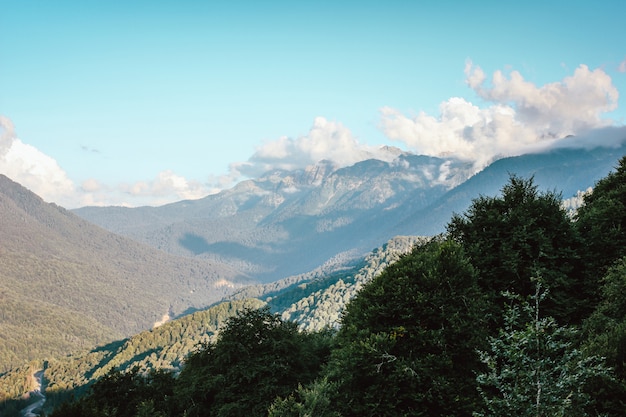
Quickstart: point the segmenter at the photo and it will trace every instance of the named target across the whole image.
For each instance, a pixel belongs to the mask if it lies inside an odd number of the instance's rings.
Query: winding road
[[[35,372],[33,376],[36,381],[36,388],[29,392],[29,397],[32,399],[36,399],[36,401],[21,410],[21,416],[26,417],[37,417],[40,415],[34,411],[40,411],[44,404],[46,400],[46,398],[43,392],[43,380],[44,370],[40,370]]]

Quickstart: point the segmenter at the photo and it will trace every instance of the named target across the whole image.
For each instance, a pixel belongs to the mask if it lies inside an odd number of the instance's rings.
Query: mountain
[[[512,174],[524,178],[532,177],[540,190],[557,192],[565,199],[575,196],[579,192],[594,186],[597,181],[604,177],[617,166],[620,158],[626,154],[626,144],[618,147],[598,147],[591,149],[575,149],[561,148],[542,153],[530,154],[500,159],[490,165],[458,186],[451,189],[427,207],[423,208],[408,206],[390,233],[432,235],[445,231],[445,226],[453,213],[462,213],[469,207],[471,200],[480,195],[497,196]]]
[[[348,167],[338,169],[325,160],[304,170],[292,171],[270,171],[260,178],[241,182],[231,189],[193,201],[184,201],[159,207],[124,208],[120,207],[88,207],[75,210],[76,214],[111,231],[127,236],[174,254],[223,261],[263,282],[271,282],[283,277],[308,271],[334,257],[342,260],[361,256],[393,236],[379,237],[380,229],[390,228],[396,221],[395,209],[410,203],[414,207],[424,207],[444,194],[450,186],[464,181],[470,174],[471,166],[460,162],[402,153],[393,162],[367,160]]]
[[[317,170],[269,173],[264,180],[249,181],[211,198],[215,209],[226,207],[225,200],[231,203],[231,214],[222,219],[236,225],[241,213],[246,213],[256,230],[250,230],[250,237],[269,224],[279,225],[294,222],[295,213],[304,217],[301,223],[309,226],[323,218],[330,221],[337,214],[339,206],[350,207],[344,214],[352,214],[353,223],[370,226],[365,231],[351,230],[374,240],[396,231],[430,230],[443,231],[453,212],[463,213],[476,195],[496,195],[512,173],[522,177],[533,176],[540,189],[563,190],[563,196],[573,195],[580,189],[585,189],[614,168],[626,148],[600,148],[586,151],[567,149],[500,160],[465,181],[459,181],[468,171],[466,165],[433,158],[416,157],[414,162],[430,162],[422,171],[424,182],[420,185],[406,186],[399,167],[403,166],[408,172],[417,171],[418,163],[411,167],[411,155],[403,155],[397,162],[369,161],[342,169],[334,169],[330,164]],[[46,368],[50,404],[63,400],[73,393],[79,393],[88,384],[112,367],[127,369],[137,366],[144,370],[162,367],[176,370],[197,343],[212,340],[224,319],[243,309],[266,305],[286,319],[297,321],[304,330],[317,330],[325,326],[336,327],[343,308],[364,284],[410,249],[422,237],[398,236],[365,256],[348,256],[347,251],[354,253],[362,241],[358,241],[338,256],[326,258],[326,262],[311,271],[268,283],[245,286],[226,296],[223,302],[131,337],[67,356],[53,358],[0,376],[0,386],[15,386],[42,366]],[[151,219],[166,226],[174,215],[184,224],[189,213],[179,208],[192,207],[195,211],[195,222],[202,225],[215,211],[204,212],[204,200],[183,202],[159,208],[121,209],[128,217],[151,212]],[[268,213],[256,220],[252,214],[261,212],[263,204],[248,194],[252,190],[258,195],[271,186],[267,182],[282,183],[285,178],[296,179],[284,185],[291,190],[287,195],[302,194],[282,203],[264,203]],[[320,254],[296,251],[306,248],[294,238],[293,264]],[[146,225],[119,222],[120,217],[112,216],[108,221],[137,231]],[[295,227],[290,231],[308,233],[321,242],[324,231],[300,229]],[[345,233],[348,241],[351,224],[339,224],[329,233]],[[209,253],[200,251],[193,259],[198,261],[211,258]],[[359,196],[373,196],[377,193],[390,196],[379,201]],[[428,166],[449,174],[436,178]],[[336,198],[334,202],[317,206],[303,202],[330,201]],[[305,173],[314,171],[315,180],[307,179]],[[365,178],[367,185],[358,186],[358,178]],[[330,197],[324,193],[334,188],[337,192]],[[263,196],[273,198],[282,194],[276,192]],[[238,233],[245,233],[244,227],[239,227]],[[248,207],[243,203],[253,200]]]
[[[250,281],[248,277],[221,263],[204,259],[174,256],[95,226],[63,208],[50,204],[5,176],[0,175],[0,338],[0,372],[29,359],[59,355],[126,336],[151,327],[165,315],[172,316],[207,306]]]
[[[0,376],[0,415],[15,415],[26,403],[18,398],[31,389],[31,375],[37,371],[45,368],[47,407],[51,409],[72,396],[84,393],[89,385],[106,374],[112,369],[132,369],[137,366],[143,371],[154,369],[179,370],[188,354],[194,351],[201,342],[214,341],[218,331],[227,319],[246,309],[256,309],[268,304],[273,311],[282,315],[283,319],[297,321],[303,330],[319,330],[325,327],[337,327],[340,313],[348,301],[353,298],[361,287],[402,255],[409,252],[415,243],[423,238],[404,236],[395,238],[349,265],[339,267],[327,265],[297,276],[288,277],[273,283],[252,285],[242,288],[216,305],[170,321],[158,327],[140,332],[130,337],[43,361],[36,361]]]
[[[343,261],[361,256],[396,235],[431,235],[444,232],[446,223],[454,212],[463,212],[478,194],[495,195],[512,174],[524,177],[533,176],[539,188],[560,191],[566,199],[590,187],[616,165],[619,158],[626,153],[626,146],[616,148],[600,147],[593,149],[565,149],[501,159],[474,175],[471,164],[448,158],[425,157],[398,151],[394,161],[368,160],[338,170],[328,161],[297,171],[271,171],[259,178],[245,181],[228,190],[193,201],[184,201],[160,207],[123,208],[119,207],[87,207],[75,210],[76,214],[107,229],[133,238],[173,254],[222,261],[262,282],[272,282],[281,277],[294,275],[310,270],[332,258]]]

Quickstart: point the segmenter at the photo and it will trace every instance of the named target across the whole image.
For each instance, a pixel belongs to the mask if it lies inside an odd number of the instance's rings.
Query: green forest
[[[563,210],[559,193],[539,191],[532,178],[511,177],[498,196],[477,196],[465,212],[452,216],[443,235],[416,241],[413,250],[387,265],[348,299],[338,319],[341,325],[306,329],[292,318],[293,311],[279,316],[271,307],[271,298],[258,305],[239,305],[215,337],[204,339],[175,367],[110,366],[73,400],[59,401],[51,417],[94,416],[138,417],[143,416],[272,416],[624,416],[626,400],[626,156],[611,174],[598,182],[574,216]],[[305,295],[313,296],[315,287]]]

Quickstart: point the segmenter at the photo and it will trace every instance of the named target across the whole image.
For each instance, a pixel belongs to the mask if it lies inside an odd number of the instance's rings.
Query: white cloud
[[[622,73],[626,73],[626,57],[624,60],[619,63],[618,67],[618,71]]]
[[[77,201],[73,182],[68,177],[53,158],[46,155],[31,145],[25,144],[14,136],[11,122],[4,116],[0,122],[3,129],[0,141],[0,172],[15,181],[42,197],[45,201],[54,202],[60,205],[72,205]]]
[[[139,181],[132,183],[125,183],[112,185],[104,184],[94,179],[90,179],[83,182],[80,188],[80,203],[72,207],[87,206],[108,206],[112,205],[133,207],[142,206],[156,206],[184,200],[201,198],[216,191],[207,185],[196,181],[190,181],[168,169],[159,173],[153,180]]]
[[[198,182],[190,181],[171,171],[163,171],[153,180],[132,184],[106,185],[94,179],[85,180],[78,188],[55,160],[32,146],[24,143],[16,138],[13,124],[9,118],[0,115],[0,172],[15,181],[34,192],[48,202],[53,202],[67,208],[74,208],[87,205],[124,205],[131,206],[164,204],[185,199],[197,199],[205,196],[214,190]]]
[[[163,200],[171,200],[173,198],[176,200],[191,199],[195,199],[203,197],[207,194],[207,190],[205,186],[197,182],[190,181],[170,170],[166,170],[159,173],[156,179],[149,182],[139,182],[127,187],[122,187],[122,190],[133,196],[149,196],[155,198],[159,198]]]
[[[397,156],[391,149],[383,147],[372,147],[359,143],[349,130],[340,123],[329,121],[323,117],[317,117],[307,135],[295,138],[285,136],[275,140],[267,142],[257,148],[255,153],[245,162],[230,164],[230,175],[221,180],[234,180],[243,176],[252,178],[257,177],[270,170],[279,169],[291,170],[304,168],[324,160],[328,160],[338,167],[348,166],[360,161],[375,157],[391,161]]]
[[[546,135],[557,137],[573,134],[592,128],[610,125],[610,121],[601,119],[602,114],[616,109],[619,93],[612,83],[610,76],[600,69],[591,70],[585,65],[580,65],[571,76],[566,77],[560,82],[551,83],[538,87],[524,79],[518,71],[512,71],[508,79],[500,70],[494,73],[491,86],[486,87],[484,82],[472,85],[470,80],[474,72],[481,69],[478,67],[474,68],[470,65],[466,70],[469,85],[483,98],[495,103],[508,105],[515,109],[518,120],[534,127],[537,131]]]
[[[89,179],[85,181],[84,181],[81,186],[81,190],[88,193],[92,192],[96,192],[100,190],[102,186],[101,185],[97,180],[93,179]]]
[[[0,160],[4,157],[11,147],[15,138],[14,126],[11,120],[5,116],[0,115]]]
[[[492,103],[487,108],[480,108],[462,98],[454,97],[442,103],[437,117],[422,113],[410,118],[394,108],[381,108],[381,128],[390,139],[401,141],[418,153],[437,156],[451,155],[474,162],[479,170],[496,157],[518,155],[543,142],[548,143],[552,139],[581,134],[593,129],[609,126],[612,122],[601,117],[616,108],[619,95],[610,78],[602,69],[591,70],[585,65],[579,66],[572,76],[566,77],[561,81],[539,87],[525,80],[519,72],[513,70],[508,76],[500,71],[495,72],[489,85],[482,69],[468,61],[465,66],[466,82],[481,98]]]

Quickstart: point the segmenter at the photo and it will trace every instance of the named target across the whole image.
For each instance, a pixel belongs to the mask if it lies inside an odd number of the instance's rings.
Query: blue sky
[[[23,1],[3,2],[0,15],[0,171],[49,200],[70,208],[90,204],[154,205],[187,198],[197,198],[274,167],[297,168],[326,157],[344,165],[378,154],[378,145],[392,145],[418,153],[452,155],[475,161],[478,169],[494,157],[517,154],[543,140],[569,134],[583,135],[596,128],[625,125],[626,113],[618,95],[626,91],[626,48],[623,31],[626,2],[540,1],[515,2],[417,1],[266,1]]]

